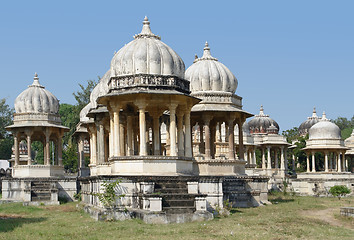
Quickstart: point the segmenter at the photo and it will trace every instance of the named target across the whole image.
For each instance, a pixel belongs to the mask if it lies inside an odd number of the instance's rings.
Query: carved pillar
[[[177,104],[173,103],[171,103],[169,108],[170,112],[170,156],[177,156],[176,147],[176,112]]]
[[[78,168],[82,168],[83,167],[84,157],[84,138],[80,133],[79,137],[78,150],[79,159],[78,157]]]
[[[274,155],[275,159],[274,166],[275,169],[279,169],[278,155],[278,151],[275,147],[274,151]]]
[[[120,138],[120,134],[119,121],[120,121],[119,117],[120,110],[120,106],[116,105],[111,105],[111,106],[113,110],[113,121],[114,125],[113,130],[113,137],[114,141],[113,142],[114,156],[121,156],[121,149]]]
[[[92,146],[91,148],[92,152],[91,153],[91,164],[96,165],[97,163],[97,135],[96,126],[95,128],[94,126],[90,128],[91,132],[91,142]]]
[[[205,150],[204,135],[204,125],[199,125],[198,123],[199,127],[200,137],[200,142],[199,151],[200,153],[204,153],[205,155]]]
[[[125,133],[124,124],[121,122],[120,121],[119,128],[119,140],[120,138],[119,143],[120,147],[119,148],[119,156],[125,156],[125,136],[124,131]]]
[[[105,159],[105,143],[104,132],[104,128],[103,121],[101,120],[99,120],[97,124],[97,135],[98,159],[96,160],[98,164],[103,163]]]
[[[310,164],[309,157],[309,153],[306,153],[307,159],[306,157],[307,165],[307,171],[305,172],[310,172]]]
[[[160,139],[160,113],[155,112],[151,113],[151,114],[153,118],[153,147],[154,147],[153,151],[154,155],[159,155],[161,154],[161,150],[160,148],[161,144]]]
[[[267,169],[271,169],[271,147],[269,146],[267,146],[267,152],[268,150],[267,155]]]
[[[254,147],[253,152],[253,165],[254,163],[256,168],[257,168],[256,157],[256,151]]]
[[[31,150],[31,138],[32,132],[28,132],[30,131],[26,132],[27,138],[27,153],[28,151],[27,158],[27,164],[30,165],[31,165],[32,161]]]
[[[316,153],[312,152],[312,172],[316,172],[315,161],[315,154]]]
[[[191,131],[190,114],[190,109],[187,109],[186,113],[185,114],[185,156],[187,157],[191,157],[193,156],[192,149],[192,140]]]
[[[284,146],[281,146],[281,165],[280,170],[283,171],[285,170],[285,155]]]
[[[46,128],[45,135],[45,150],[46,148],[45,154],[46,152],[45,157],[45,162],[44,160],[45,165],[50,165],[50,135],[51,133],[49,128]]]
[[[249,165],[250,163],[250,159],[248,157],[248,146],[245,147],[244,155],[244,159]]]
[[[265,154],[265,149],[266,148],[262,147],[262,169],[266,169]]]
[[[177,125],[178,137],[178,156],[183,156],[185,155],[184,150],[184,143],[183,126],[183,118],[184,114],[180,109],[177,115],[178,127]]]
[[[142,156],[146,156],[147,154],[147,150],[146,141],[147,143],[146,134],[146,115],[145,117],[146,104],[143,99],[135,103],[139,110],[139,142],[140,148],[139,155]]]
[[[19,164],[19,135],[20,134],[16,133],[14,135],[14,146],[15,150],[14,148],[15,152],[15,164],[13,165],[18,166]]]
[[[114,152],[114,140],[115,142],[114,137],[114,114],[110,112],[110,123],[109,140],[109,156],[112,157],[113,157],[115,153]]]
[[[328,163],[328,152],[326,151],[324,152],[325,156],[325,172],[329,172]]]
[[[229,153],[229,158],[230,160],[234,160],[235,158],[235,154],[234,137],[234,120],[232,117],[228,122],[228,137]]]

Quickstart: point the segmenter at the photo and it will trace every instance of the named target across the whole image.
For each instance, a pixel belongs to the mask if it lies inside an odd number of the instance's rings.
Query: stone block
[[[196,197],[195,200],[196,211],[206,211],[207,209],[207,202],[205,197]]]

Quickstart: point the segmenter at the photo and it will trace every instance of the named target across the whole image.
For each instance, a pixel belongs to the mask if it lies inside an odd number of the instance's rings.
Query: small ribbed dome
[[[43,87],[45,86],[40,85],[39,80],[37,73],[35,75],[33,84],[31,85],[18,96],[15,101],[15,109],[16,113],[39,113],[58,114],[59,108],[59,100],[50,92]]]
[[[300,136],[303,136],[307,134],[309,130],[312,126],[320,121],[320,119],[317,115],[316,113],[316,109],[314,106],[312,117],[308,117],[308,119],[302,123],[299,127],[298,131]]]
[[[341,131],[339,127],[335,124],[331,122],[326,118],[325,114],[323,114],[322,120],[312,126],[309,130],[309,140],[318,139],[341,139]]]
[[[90,95],[90,100],[91,108],[96,108],[97,106],[97,99],[102,96],[103,96],[108,93],[109,90],[108,83],[110,79],[110,70],[108,70],[103,76],[97,84],[92,91]]]
[[[134,36],[135,39],[119,50],[114,56],[111,62],[111,77],[138,74],[150,74],[174,76],[184,79],[185,66],[183,61],[175,51],[160,40],[161,38],[151,32],[150,23],[146,16],[143,22],[143,28],[141,33]]]
[[[259,115],[255,115],[255,117],[251,120],[248,123],[250,131],[250,133],[267,133],[267,129],[273,125],[272,133],[278,133],[279,131],[279,127],[278,123],[269,117],[269,115],[265,115],[263,110],[263,106],[261,105],[260,111]],[[274,126],[277,130],[276,132],[274,128]]]
[[[190,81],[190,89],[192,93],[204,91],[217,91],[228,92],[234,94],[238,86],[238,82],[236,78],[233,74],[225,65],[221,63],[215,58],[211,56],[210,49],[207,42],[206,42],[203,55],[201,58],[196,58],[194,62],[186,71],[185,75],[186,79]]]

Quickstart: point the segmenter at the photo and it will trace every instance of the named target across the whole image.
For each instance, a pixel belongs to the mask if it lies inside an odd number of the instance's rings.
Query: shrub
[[[94,193],[91,195],[98,197],[99,201],[106,207],[113,207],[115,204],[116,200],[125,196],[124,194],[118,195],[116,193],[116,188],[119,184],[120,182],[119,178],[118,180],[112,182],[108,181],[104,181],[102,185],[103,189],[103,193]]]
[[[340,199],[340,198],[350,193],[351,192],[349,188],[343,185],[338,185],[331,187],[329,191],[334,197],[338,197],[339,201]]]

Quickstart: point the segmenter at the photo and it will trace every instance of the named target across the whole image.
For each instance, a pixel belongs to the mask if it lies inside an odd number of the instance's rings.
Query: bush
[[[338,185],[331,187],[329,191],[334,197],[338,197],[339,201],[340,199],[340,198],[350,193],[351,192],[349,188],[343,185]]]

